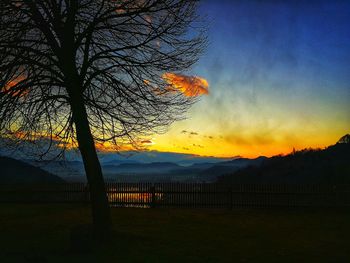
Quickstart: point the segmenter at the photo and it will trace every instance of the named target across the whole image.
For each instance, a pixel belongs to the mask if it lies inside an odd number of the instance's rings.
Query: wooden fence
[[[118,207],[180,207],[203,208],[223,208],[256,207],[319,207],[342,206],[350,206],[350,185],[308,185],[278,184],[236,184],[232,185],[201,183],[107,183],[106,186],[108,197],[111,206]],[[13,202],[22,203],[81,203],[90,201],[89,187],[85,184],[79,183],[72,183],[68,184],[34,185],[0,185],[0,202],[5,203]]]

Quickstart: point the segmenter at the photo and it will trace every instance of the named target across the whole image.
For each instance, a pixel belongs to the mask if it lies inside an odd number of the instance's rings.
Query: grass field
[[[2,205],[0,207],[0,263],[15,262],[76,262],[110,262],[268,262],[350,262],[350,210],[341,209],[277,210],[208,210],[116,208],[112,210],[115,231],[113,239],[107,246],[102,246],[89,253],[79,254],[71,252],[69,248],[69,231],[74,225],[89,223],[89,207],[74,205]]]

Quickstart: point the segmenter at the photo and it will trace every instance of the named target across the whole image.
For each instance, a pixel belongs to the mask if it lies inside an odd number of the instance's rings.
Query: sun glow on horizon
[[[149,80],[144,80],[144,86],[156,95],[184,96],[197,101],[186,115],[187,119],[172,124],[165,134],[152,134],[137,139],[134,146],[123,142],[121,138],[116,144],[109,142],[95,142],[96,150],[100,152],[134,151],[132,150],[183,153],[204,156],[227,157],[239,156],[252,158],[260,156],[273,156],[307,148],[324,148],[337,142],[340,137],[350,132],[350,62],[349,58],[350,50],[350,3],[311,4],[301,1],[299,6],[287,2],[275,4],[270,1],[202,1],[199,12],[208,14],[212,24],[208,31],[208,48],[195,66],[187,70],[186,75],[172,72],[160,73],[161,88]],[[1,89],[8,93],[24,79],[20,77],[7,83]],[[58,147],[70,149],[77,147],[76,143],[69,141],[63,143],[57,143]],[[152,23],[151,17],[145,16],[144,21],[147,25]],[[159,49],[162,42],[149,44]],[[25,134],[17,133],[18,139],[25,138]],[[19,92],[14,89],[11,94],[22,96]],[[120,14],[126,11],[121,8],[115,11]],[[39,137],[49,138],[42,133]],[[56,142],[61,139],[53,137]]]

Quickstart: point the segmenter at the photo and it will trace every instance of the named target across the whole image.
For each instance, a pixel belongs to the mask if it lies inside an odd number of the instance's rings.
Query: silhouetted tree
[[[64,150],[73,145],[78,147],[81,154],[90,188],[94,228],[94,232],[99,238],[109,234],[111,226],[110,212],[100,165],[96,151],[96,143],[107,143],[117,148],[126,143],[137,145],[143,136],[152,132],[158,132],[174,121],[182,118],[183,114],[194,101],[195,96],[188,96],[169,86],[169,81],[163,75],[167,72],[178,72],[188,69],[198,58],[205,44],[205,38],[196,13],[196,1],[188,0],[27,0],[19,1],[1,0],[0,5],[0,136],[13,141],[39,141],[45,139],[50,141],[46,148],[49,153],[52,143]]]

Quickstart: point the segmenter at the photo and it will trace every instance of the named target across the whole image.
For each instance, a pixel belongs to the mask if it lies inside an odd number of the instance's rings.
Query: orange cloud
[[[127,151],[134,150],[134,148],[132,145],[128,144],[124,144],[116,145],[110,142],[95,142],[95,146],[97,151],[104,152],[114,152]]]
[[[155,143],[151,140],[142,140],[141,143],[143,145],[152,145]]]
[[[192,97],[194,97],[209,93],[208,89],[209,87],[208,81],[204,79],[197,76],[188,76],[179,74],[171,73],[166,73],[162,75],[163,79],[165,79],[169,85],[168,88],[169,91],[178,91],[182,92],[185,96]]]
[[[29,92],[27,91],[18,89],[16,90],[18,84],[26,79],[26,77],[21,75],[10,81],[6,83],[4,87],[3,88],[2,92],[9,93],[12,95],[10,96],[24,96]]]
[[[45,139],[50,140],[59,148],[68,150],[77,149],[78,145],[77,141],[71,139],[71,138],[67,139],[67,140],[56,135],[42,132],[20,131],[15,131],[17,132],[8,133],[8,138],[15,138],[19,140],[30,142],[36,142],[34,141]],[[119,152],[128,151],[143,150],[150,146],[154,145],[156,143],[150,139],[145,139],[139,141],[134,145],[130,143],[121,143],[117,145],[109,141],[103,142],[95,141],[95,147],[97,151],[102,152]]]
[[[125,9],[119,8],[118,8],[115,10],[117,14],[122,14],[126,12]]]

